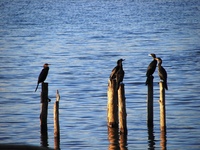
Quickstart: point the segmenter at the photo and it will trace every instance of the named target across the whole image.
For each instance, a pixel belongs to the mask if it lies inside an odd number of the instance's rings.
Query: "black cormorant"
[[[48,74],[49,69],[49,65],[51,64],[45,63],[43,66],[43,68],[38,78],[37,86],[36,87],[35,91],[36,93],[39,83],[40,83],[44,82]]]
[[[153,57],[153,60],[149,65],[147,69],[146,76],[147,77],[146,82],[146,86],[148,84],[149,80],[149,79],[153,74],[155,71],[157,63],[157,60],[155,59],[156,57],[156,55],[152,53],[153,54],[150,54],[148,55]]]
[[[117,66],[113,69],[110,75],[110,80],[115,79],[116,79],[117,87],[118,90],[120,84],[123,80],[124,76],[124,72],[123,68],[122,61],[124,61],[124,59],[119,59],[117,62]]]
[[[158,58],[155,59],[158,61],[158,74],[160,78],[161,81],[164,82],[164,86],[166,90],[168,90],[167,81],[167,73],[165,69],[161,66],[162,62],[162,59],[158,57]]]

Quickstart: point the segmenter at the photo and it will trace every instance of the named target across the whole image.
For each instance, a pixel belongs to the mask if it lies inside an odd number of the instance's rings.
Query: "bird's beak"
[[[153,56],[150,54],[148,54],[148,56]]]
[[[47,66],[52,65],[47,63],[46,63]]]
[[[122,59],[122,61],[125,61],[125,59]]]

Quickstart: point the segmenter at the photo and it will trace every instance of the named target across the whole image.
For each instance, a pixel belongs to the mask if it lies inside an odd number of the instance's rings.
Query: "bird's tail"
[[[149,77],[147,77],[145,85],[148,85],[149,79]]]
[[[167,81],[165,81],[164,84],[165,89],[168,90]]]
[[[119,89],[120,85],[120,83],[117,83],[117,91]]]
[[[35,91],[36,92],[38,88],[39,84],[37,84]]]
[[[146,85],[150,84],[154,84],[150,82],[153,82],[154,77],[151,75],[152,76],[147,76],[146,83],[145,82]]]

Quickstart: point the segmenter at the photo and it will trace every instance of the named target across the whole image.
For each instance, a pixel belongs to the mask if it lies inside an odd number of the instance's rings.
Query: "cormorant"
[[[164,86],[166,90],[168,90],[167,81],[167,73],[165,69],[161,66],[162,62],[162,59],[158,57],[158,58],[155,59],[158,61],[158,74],[160,78],[161,81],[164,82]]]
[[[119,59],[117,62],[117,66],[113,69],[110,75],[110,80],[115,79],[116,79],[117,87],[118,90],[120,84],[123,80],[124,76],[124,72],[122,62],[123,61],[126,59]]]
[[[155,71],[157,63],[157,60],[155,59],[156,57],[156,55],[152,53],[153,54],[150,54],[148,55],[153,57],[153,60],[149,65],[147,69],[146,76],[147,77],[146,82],[146,86],[148,84],[149,80],[149,79],[153,74]]]
[[[39,83],[40,83],[44,82],[48,74],[49,69],[49,65],[51,64],[45,63],[43,66],[43,68],[38,78],[37,86],[36,87],[35,91],[36,93]]]

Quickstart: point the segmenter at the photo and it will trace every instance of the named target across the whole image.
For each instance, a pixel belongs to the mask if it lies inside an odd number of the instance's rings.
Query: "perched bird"
[[[120,84],[123,80],[124,76],[124,72],[123,68],[122,61],[124,61],[124,59],[119,59],[117,62],[117,66],[113,69],[110,75],[110,80],[115,79],[117,84],[117,89],[118,89]]]
[[[37,86],[36,87],[35,92],[36,92],[39,85],[39,83],[40,83],[44,82],[48,74],[49,69],[49,65],[51,64],[45,63],[43,66],[43,68],[38,78]]]
[[[160,78],[161,81],[164,82],[164,86],[166,90],[168,90],[167,81],[167,73],[165,69],[161,66],[162,62],[162,59],[158,57],[158,58],[155,59],[158,61],[158,74]]]
[[[155,71],[157,63],[157,60],[155,59],[156,57],[156,55],[152,53],[153,54],[150,54],[148,55],[153,57],[153,60],[149,65],[147,69],[146,76],[147,77],[146,81],[146,85],[148,85],[149,79],[153,74]]]

